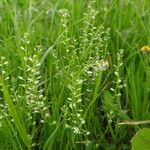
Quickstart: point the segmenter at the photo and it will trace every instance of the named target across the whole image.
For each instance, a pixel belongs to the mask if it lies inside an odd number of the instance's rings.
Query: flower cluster
[[[1,56],[0,61],[0,75],[5,83],[7,87],[10,87],[9,82],[9,78],[10,80],[8,73],[8,67],[9,63],[6,59],[5,57]],[[1,83],[0,85],[0,129],[3,125],[3,119],[6,119],[4,118],[9,116],[9,115],[7,102],[3,100],[3,93],[2,95],[3,91],[1,87]]]
[[[33,51],[34,53],[32,54],[27,48],[27,44],[30,43],[29,36],[26,32],[22,40],[23,44],[22,43],[21,50],[23,51],[24,55],[24,61],[25,67],[23,68],[20,67],[19,69],[20,69],[22,73],[22,77],[21,74],[18,78],[20,81],[20,85],[22,92],[23,90],[23,95],[19,97],[21,98],[19,99],[25,99],[26,103],[27,110],[27,122],[28,120],[31,124],[35,124],[36,119],[35,119],[38,115],[37,120],[43,123],[48,116],[49,116],[47,112],[48,107],[45,105],[45,101],[44,90],[41,83],[42,82],[42,78],[41,73],[42,75],[41,68],[41,64],[40,59],[42,52],[42,47],[40,46],[35,47]]]
[[[5,84],[8,88],[9,94],[14,104],[14,105],[22,118],[23,123],[28,124],[27,128],[26,126],[26,130],[32,137],[34,139],[37,133],[36,132],[32,133],[30,131],[36,127],[42,126],[42,125],[49,117],[50,116],[48,110],[48,104],[46,104],[46,99],[44,93],[43,81],[41,68],[42,66],[40,59],[42,52],[42,47],[40,46],[36,46],[31,52],[28,47],[28,46],[30,42],[29,36],[31,36],[29,34],[25,33],[22,39],[22,44],[20,48],[20,55],[22,60],[20,65],[16,70],[18,69],[18,73],[17,77],[13,77],[13,73],[9,75],[10,70],[9,72],[8,61],[3,57],[1,57],[0,62],[0,75],[2,78]],[[1,126],[2,128],[4,119],[9,119],[13,124],[13,120],[9,112],[9,109],[6,101],[3,100],[3,92],[0,86],[0,128]]]
[[[65,126],[66,128],[71,130],[73,135],[79,135],[84,134],[82,135],[88,134],[90,133],[82,128],[85,123],[85,119],[84,121],[83,114],[84,108],[82,104],[82,90],[83,80],[81,79],[80,78],[78,74],[74,72],[70,74],[70,82],[67,86],[70,94],[68,95],[67,99],[67,103],[62,107],[63,117],[64,118],[66,119]]]
[[[87,108],[90,104],[90,102],[93,98],[97,80],[99,79],[101,74],[105,71],[107,71],[110,65],[107,60],[108,52],[108,42],[110,38],[110,28],[104,28],[103,24],[96,28],[96,18],[100,12],[94,9],[94,3],[90,2],[88,6],[87,11],[84,16],[83,24],[79,30],[81,33],[79,36],[70,34],[69,29],[70,31],[69,24],[69,20],[68,20],[71,16],[68,10],[59,10],[60,20],[61,24],[60,27],[63,31],[61,35],[61,41],[55,48],[51,53],[51,59],[53,66],[53,70],[54,76],[51,78],[56,82],[52,84],[54,84],[59,88],[52,88],[51,94],[55,101],[52,101],[52,114],[58,113],[61,108],[62,119],[64,124],[63,124],[67,131],[75,137],[74,142],[82,136],[88,138],[88,135],[91,134],[86,127],[86,117],[85,113]],[[58,124],[58,120],[54,114],[54,119]],[[55,90],[55,96],[53,94]],[[56,97],[58,94],[58,100]]]
[[[121,93],[122,90],[126,85],[124,78],[123,78],[121,73],[123,68],[123,55],[124,51],[125,50],[121,49],[117,52],[117,61],[115,65],[114,66],[114,74],[115,80],[113,80],[110,90],[112,92],[106,92],[104,93],[103,108],[107,116],[108,122],[108,123],[112,123],[113,119],[115,119],[119,116],[118,111],[115,110],[118,110],[123,113],[126,111],[123,112],[122,110],[121,99],[122,94]]]

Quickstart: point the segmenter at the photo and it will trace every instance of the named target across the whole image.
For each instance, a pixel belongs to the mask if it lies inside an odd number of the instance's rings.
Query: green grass
[[[150,45],[150,0],[128,0],[124,1],[116,0],[97,0],[93,1],[83,0],[18,0],[14,1],[6,0],[1,0],[0,3],[0,99],[0,150],[7,149],[21,150],[30,149],[36,150],[40,149],[51,150],[69,150],[73,149],[78,150],[82,149],[93,150],[105,149],[120,150],[127,150],[131,148],[131,139],[138,129],[144,127],[149,127],[149,124],[137,125],[118,125],[118,123],[126,121],[136,121],[149,120],[150,116],[150,104],[149,100],[150,96],[150,56],[149,52],[141,52],[140,48],[146,45]]]

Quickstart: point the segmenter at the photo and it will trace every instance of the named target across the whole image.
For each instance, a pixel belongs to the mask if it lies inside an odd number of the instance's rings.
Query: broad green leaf
[[[150,128],[144,128],[140,130],[139,130],[134,137],[133,136],[131,143],[132,141],[132,150],[150,150]]]

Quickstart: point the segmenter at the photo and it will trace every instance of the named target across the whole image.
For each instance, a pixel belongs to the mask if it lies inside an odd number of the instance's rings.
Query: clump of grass
[[[19,115],[20,120],[24,125],[27,124],[26,129],[27,134],[29,135],[31,140],[33,141],[32,146],[38,144],[38,136],[40,135],[40,131],[42,127],[44,122],[48,119],[50,115],[49,114],[48,108],[44,94],[44,90],[42,86],[41,66],[40,59],[42,52],[42,50],[40,46],[35,47],[30,53],[28,46],[30,42],[30,41],[28,37],[29,36],[26,32],[22,40],[22,45],[20,49],[23,59],[21,66],[18,67],[19,71],[17,78],[14,78],[12,75],[9,79],[9,74],[5,70],[7,69],[6,66],[9,62],[5,61],[4,57],[2,57],[1,62],[1,71],[2,75],[1,76],[4,83],[9,90],[9,92],[10,96],[13,101],[14,109],[18,109],[16,111]],[[9,111],[11,110],[11,106],[4,101],[1,104],[2,110],[1,108],[2,114],[6,115],[5,116],[1,116],[1,121],[3,117],[5,121],[7,119],[9,118],[13,125],[14,119],[13,114],[9,115]],[[13,85],[18,82],[18,83],[17,87]],[[2,90],[3,92],[4,88],[2,85]],[[3,125],[3,123],[1,123],[1,128]],[[38,51],[38,54],[34,53]],[[1,100],[3,100],[3,97],[1,97]],[[4,95],[5,97],[5,92]],[[29,147],[31,146],[30,144]]]

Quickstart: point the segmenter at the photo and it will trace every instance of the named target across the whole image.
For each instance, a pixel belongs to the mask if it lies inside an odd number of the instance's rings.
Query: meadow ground
[[[150,116],[150,47],[145,47],[140,51],[143,46],[150,45],[150,0],[62,0],[0,0],[0,103],[0,150],[8,149],[9,150],[76,150],[129,150],[131,147],[131,139],[138,130],[143,127],[149,127],[149,124],[120,125],[119,123],[126,121],[140,121],[149,120]]]

